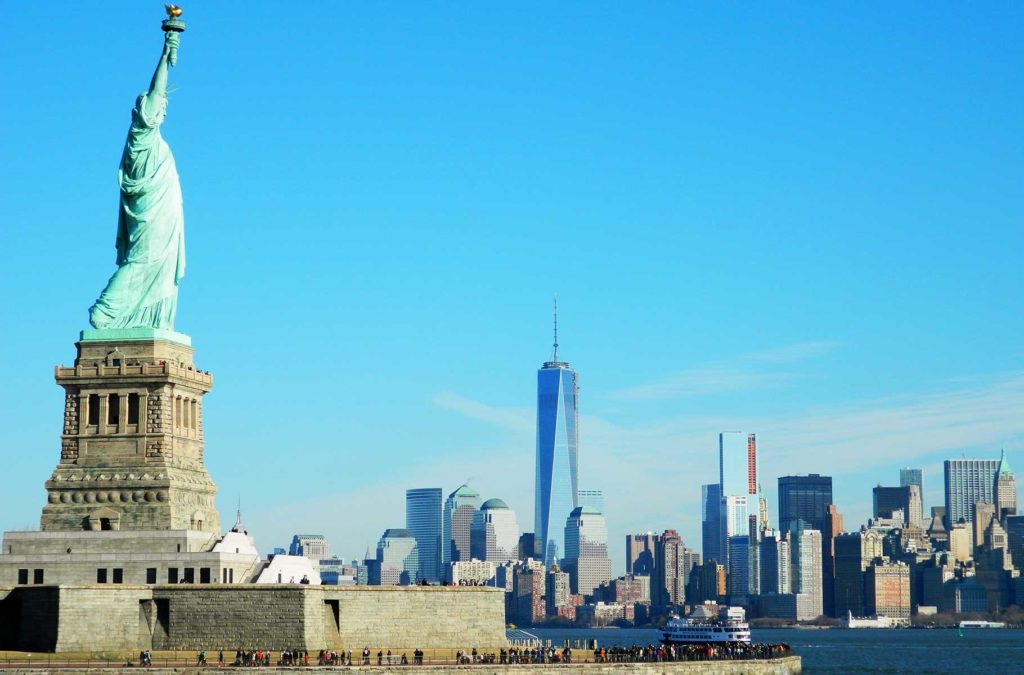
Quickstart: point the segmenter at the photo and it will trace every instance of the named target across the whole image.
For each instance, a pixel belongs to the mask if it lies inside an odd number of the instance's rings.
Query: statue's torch
[[[166,39],[169,44],[168,62],[170,66],[175,67],[178,47],[178,34],[185,32],[185,22],[179,18],[183,11],[178,5],[171,5],[165,5],[168,18],[162,21],[162,29],[167,35]],[[170,33],[174,33],[173,37]]]

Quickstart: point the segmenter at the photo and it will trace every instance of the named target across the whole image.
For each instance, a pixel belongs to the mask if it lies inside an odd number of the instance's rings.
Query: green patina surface
[[[178,343],[191,347],[191,339],[188,335],[164,328],[136,327],[134,328],[106,329],[88,329],[81,331],[80,337],[81,341],[96,342],[120,342],[134,340],[164,340]]]
[[[173,155],[159,130],[166,116],[168,68],[174,63],[183,24],[167,29],[162,52],[148,90],[137,98],[118,174],[120,205],[116,239],[116,270],[97,300],[89,311],[90,324],[97,329],[127,329],[137,327],[149,327],[173,330],[177,304],[178,285],[185,272],[184,220],[180,183]]]

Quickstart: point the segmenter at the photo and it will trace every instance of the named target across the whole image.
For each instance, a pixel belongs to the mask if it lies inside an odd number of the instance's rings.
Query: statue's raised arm
[[[180,39],[177,33],[169,31],[165,35],[163,50],[152,78],[147,95],[147,115],[151,116],[160,111],[155,102],[166,99],[169,62],[169,57],[173,49],[176,50]]]
[[[169,18],[162,23],[165,33],[163,49],[148,90],[137,97],[118,173],[120,201],[116,242],[118,267],[97,301],[90,309],[90,323],[97,329],[154,328],[173,330],[179,284],[185,270],[184,222],[180,184],[173,155],[159,130],[166,116],[168,68],[174,65],[184,23],[180,19],[180,7],[168,6]]]

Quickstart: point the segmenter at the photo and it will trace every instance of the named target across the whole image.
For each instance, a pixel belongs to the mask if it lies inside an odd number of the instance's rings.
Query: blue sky
[[[239,498],[261,550],[284,544],[295,531],[324,531],[340,556],[358,555],[388,527],[403,524],[405,488],[440,485],[448,492],[469,477],[485,497],[503,497],[532,530],[535,370],[550,354],[552,294],[560,303],[560,354],[581,373],[583,486],[606,491],[614,567],[622,571],[622,537],[629,531],[677,528],[691,546],[699,546],[699,484],[715,479],[717,431],[738,428],[759,433],[762,482],[775,512],[775,477],[785,473],[829,472],[849,528],[869,515],[871,486],[896,483],[900,465],[924,467],[926,505],[941,504],[941,460],[962,455],[995,458],[1003,445],[1016,465],[1024,465],[1024,320],[1020,311],[1024,148],[1024,8],[1014,3],[792,3],[757,6],[715,3],[223,3],[189,5],[164,135],[175,153],[184,191],[189,266],[181,286],[177,329],[193,336],[197,364],[216,376],[205,410],[207,459],[226,522]],[[37,526],[44,482],[58,459],[62,397],[51,367],[71,363],[87,310],[113,270],[117,167],[134,97],[146,87],[160,49],[161,3],[109,2],[88,9],[69,3],[22,3],[5,8],[0,71],[0,349],[7,357],[0,403],[4,529]]]

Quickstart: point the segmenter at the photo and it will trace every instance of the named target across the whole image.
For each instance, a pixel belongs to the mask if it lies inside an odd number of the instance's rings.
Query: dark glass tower
[[[427,580],[434,583],[441,581],[442,522],[442,488],[421,488],[406,490],[406,527],[412,534],[416,541],[418,552],[418,578]]]
[[[717,483],[702,485],[702,550],[705,561],[712,560],[719,562],[725,562],[721,549],[721,486]]]
[[[557,308],[556,304],[554,355],[552,361],[545,362],[538,372],[537,427],[535,491],[535,553],[548,567],[565,555],[564,526],[569,515],[578,505],[578,397],[577,376],[567,363],[558,360],[557,325]]]
[[[805,476],[783,476],[778,478],[779,526],[782,532],[788,531],[796,521],[803,520],[807,528],[825,532],[829,504],[833,504],[832,477],[815,474]]]

